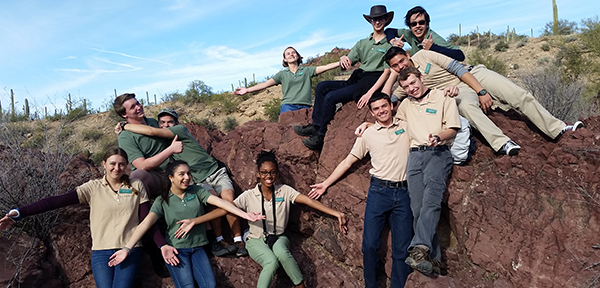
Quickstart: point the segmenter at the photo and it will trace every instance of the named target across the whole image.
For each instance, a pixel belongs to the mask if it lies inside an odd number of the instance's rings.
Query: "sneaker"
[[[504,144],[498,152],[501,154],[505,154],[509,156],[513,156],[517,155],[521,147],[511,140],[509,140]]]
[[[562,129],[561,134],[562,134],[569,130],[574,131],[583,127],[584,127],[584,123],[582,121],[578,121],[571,125],[567,125]]]
[[[230,244],[223,240],[221,240],[221,241],[213,243],[212,250],[213,255],[217,256],[218,257],[222,257],[230,254],[235,252],[236,247]]]
[[[237,249],[236,254],[237,257],[245,257],[249,255],[247,250],[245,247],[245,243],[242,241],[238,241],[234,243],[234,244]]]
[[[312,124],[306,124],[308,125],[300,126],[296,126],[295,125],[294,130],[298,135],[303,136],[312,136],[317,134],[317,130],[315,126]]]
[[[433,271],[433,266],[430,259],[427,249],[419,246],[415,246],[410,249],[409,255],[404,262],[413,269],[418,271],[427,276],[431,275]]]
[[[303,139],[302,142],[306,147],[312,150],[319,150],[323,147],[324,141],[324,137],[319,135],[314,135],[307,139]]]

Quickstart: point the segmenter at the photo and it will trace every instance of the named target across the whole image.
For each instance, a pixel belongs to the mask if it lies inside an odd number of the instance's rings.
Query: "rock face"
[[[600,198],[598,187],[600,180],[600,117],[585,118],[586,128],[573,132],[568,132],[557,141],[548,140],[533,125],[516,114],[495,112],[490,117],[507,135],[522,147],[519,156],[498,156],[477,137],[477,153],[466,166],[455,166],[444,199],[444,207],[438,230],[443,249],[444,276],[426,277],[416,272],[410,275],[407,287],[594,287],[599,285],[600,265],[599,234]],[[301,143],[302,138],[294,133],[293,126],[310,122],[310,109],[281,114],[280,123],[249,122],[224,135],[193,125],[186,125],[190,131],[211,154],[230,168],[237,193],[254,187],[257,181],[255,157],[263,149],[276,151],[280,167],[280,182],[287,184],[306,194],[311,184],[324,180],[348,154],[354,142],[353,129],[364,121],[373,119],[368,110],[358,110],[353,102],[342,107],[331,124],[321,153],[310,151]],[[288,227],[293,255],[299,264],[308,287],[363,287],[361,246],[363,217],[369,181],[369,157],[358,163],[321,198],[323,204],[346,213],[349,220],[349,234],[344,236],[338,231],[336,219],[300,205],[294,209]],[[92,287],[93,279],[89,265],[90,248],[87,207],[75,206],[63,210],[60,224],[54,228],[51,237],[34,250],[34,258],[24,271],[27,286],[54,287]],[[251,258],[219,258],[211,257],[219,287],[254,287],[261,269]],[[146,255],[137,287],[173,287],[170,278],[156,277]],[[383,231],[382,281],[388,288],[391,269],[391,251],[389,229]],[[85,159],[77,158],[69,173],[84,171],[87,177],[63,175],[61,181],[84,183],[94,170]],[[290,281],[281,268],[272,287],[293,287]],[[9,243],[22,243],[21,238],[2,238],[0,253],[4,260]],[[0,281],[6,284],[14,268],[5,260]]]

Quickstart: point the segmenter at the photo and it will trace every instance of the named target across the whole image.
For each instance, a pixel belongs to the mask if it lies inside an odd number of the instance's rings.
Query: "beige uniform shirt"
[[[401,102],[396,117],[407,120],[410,137],[410,147],[426,146],[429,138],[429,134],[436,135],[449,128],[455,128],[460,129],[461,126],[457,106],[454,98],[444,96],[443,90],[436,89],[432,89],[424,98],[420,103],[415,99],[410,97]],[[452,145],[452,139],[443,141],[438,145]]]
[[[266,220],[266,226],[268,234],[273,234],[273,203],[275,203],[276,230],[277,235],[284,233],[288,220],[290,208],[299,194],[295,189],[287,185],[275,185],[275,194],[269,202],[265,200],[264,205]],[[257,212],[262,214],[261,192],[258,185],[254,189],[247,190],[234,200],[236,206],[248,212]],[[264,238],[263,229],[263,220],[258,220],[260,221],[249,222],[249,233],[247,238],[250,239]]]
[[[442,89],[450,85],[456,86],[462,82],[459,77],[445,70],[453,59],[442,54],[427,50],[420,50],[410,58],[415,66],[422,74],[424,78],[423,83],[425,87]],[[408,96],[405,91],[399,86],[393,93],[400,98]]]
[[[377,123],[365,130],[362,137],[358,137],[350,153],[359,159],[364,158],[368,152],[371,157],[371,163],[373,167],[369,172],[375,177],[383,180],[394,181],[402,181],[406,180],[406,168],[409,151],[409,134],[407,130],[408,126],[407,123],[399,119],[395,118],[393,124],[389,127],[384,127]]]
[[[90,207],[90,226],[92,241],[92,250],[101,250],[122,248],[130,238],[136,226],[140,223],[139,214],[139,205],[148,201],[149,199],[141,181],[132,179],[131,186],[123,185],[117,193],[113,191],[106,180],[103,178],[90,181],[81,185],[76,189],[80,203],[87,203]],[[133,191],[132,188],[138,191],[136,195]],[[141,246],[138,242],[137,246]]]

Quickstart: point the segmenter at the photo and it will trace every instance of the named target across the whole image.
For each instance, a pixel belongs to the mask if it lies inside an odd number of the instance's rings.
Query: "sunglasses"
[[[387,18],[386,16],[378,16],[380,17],[371,18],[371,21],[372,23],[377,22],[384,22],[388,19]]]
[[[421,20],[417,22],[410,22],[409,25],[410,27],[414,27],[418,25],[425,25],[426,23],[426,21],[425,20]]]

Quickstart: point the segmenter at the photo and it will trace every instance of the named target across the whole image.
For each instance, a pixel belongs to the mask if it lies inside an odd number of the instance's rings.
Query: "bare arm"
[[[171,139],[175,136],[173,132],[172,131],[168,129],[156,128],[148,125],[138,124],[127,124],[124,126],[124,130],[132,132],[138,134],[140,134],[148,136],[156,136],[158,137]]]
[[[392,69],[390,69],[390,74],[388,78],[385,83],[384,87],[382,88],[382,92],[390,97],[392,97],[391,96],[393,92],[392,90],[395,83],[397,79],[398,73],[396,72]]]
[[[119,264],[126,259],[129,253],[129,250],[135,246],[139,242],[143,236],[158,219],[158,217],[154,212],[150,212],[140,224],[135,228],[134,232],[129,240],[123,249],[119,250],[113,254],[110,258],[111,259],[108,263],[109,266],[113,267]]]
[[[386,81],[387,81],[390,74],[390,69],[388,68],[383,71],[382,75],[378,78],[377,82],[360,98],[356,106],[360,109],[366,105],[371,97],[377,90],[383,86]]]
[[[173,154],[180,153],[182,152],[183,148],[182,142],[177,140],[177,136],[175,136],[170,146],[164,150],[157,154],[149,158],[145,158],[141,157],[136,159],[131,162],[135,168],[150,171],[158,167],[167,159]]]
[[[339,223],[339,227],[342,233],[346,234],[348,229],[347,226],[347,221],[344,213],[330,208],[317,201],[313,200],[306,196],[301,194],[296,197],[295,202],[297,203],[304,204],[312,208],[320,211],[335,217],[338,218]]]
[[[327,179],[321,183],[319,183],[309,186],[313,189],[308,194],[309,198],[318,199],[327,189],[330,186],[345,174],[350,168],[353,164],[359,160],[357,157],[351,154],[347,154],[349,155],[341,162],[338,165]]]
[[[184,219],[177,222],[177,224],[181,224],[177,231],[175,233],[175,238],[182,238],[196,225],[203,223],[225,216],[228,212],[222,208],[218,208],[205,214],[195,218],[189,219]]]
[[[318,66],[316,68],[316,74],[320,74],[329,70],[336,68],[340,66],[340,61],[332,63],[326,65]]]
[[[436,138],[435,135],[429,134],[429,139],[427,145],[430,146],[436,146],[441,142],[454,138],[457,132],[457,128],[449,128],[439,133]],[[438,140],[439,137],[439,142]]]
[[[273,86],[277,84],[273,78],[271,78],[266,81],[258,84],[254,86],[247,88],[238,88],[234,93],[234,94],[239,95],[243,95],[250,92],[260,91],[260,90]]]
[[[468,72],[463,74],[463,76],[459,78],[473,89],[476,93],[482,90],[483,88],[476,78],[469,72]],[[481,109],[486,113],[488,113],[493,103],[493,101],[489,93],[484,94],[486,95],[480,96],[479,95],[479,100]]]
[[[208,197],[207,202],[208,203],[226,210],[231,213],[242,218],[246,219],[250,221],[256,221],[260,220],[265,219],[265,216],[258,213],[248,213],[243,211],[238,208],[233,204],[216,196],[212,195]]]

